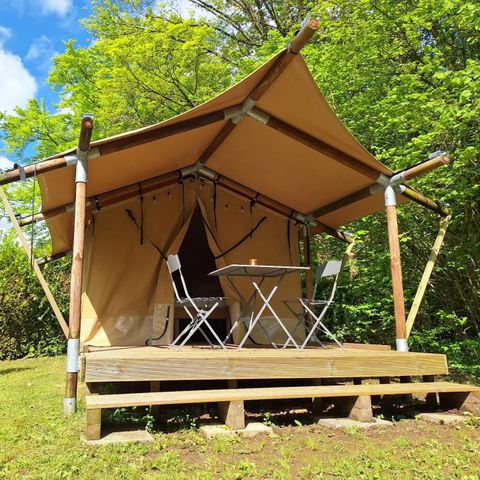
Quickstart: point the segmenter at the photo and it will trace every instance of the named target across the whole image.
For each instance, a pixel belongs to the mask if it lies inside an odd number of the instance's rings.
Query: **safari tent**
[[[421,164],[396,174],[371,155],[345,128],[319,90],[300,52],[318,27],[316,20],[308,21],[289,46],[237,84],[206,103],[164,122],[91,143],[93,116],[84,116],[78,148],[55,155],[33,165],[4,173],[1,184],[36,175],[42,192],[42,212],[22,219],[16,228],[45,219],[52,239],[52,260],[67,254],[73,254],[69,325],[55,308],[68,337],[66,412],[75,410],[79,351],[86,352],[85,378],[88,385],[112,381],[229,380],[287,378],[389,377],[419,375],[430,380],[432,375],[448,373],[444,355],[408,353],[407,340],[434,262],[429,262],[407,323],[404,303],[396,212],[397,204],[414,201],[442,217],[441,228],[433,253],[439,249],[451,214],[446,207],[426,197],[408,185],[407,181],[448,162],[448,155],[441,152]],[[228,304],[210,321],[222,335],[241,314],[240,297],[250,295],[251,285],[246,278],[210,277],[209,271],[255,259],[266,265],[292,266],[312,263],[309,240],[314,233],[332,235],[349,244],[353,237],[340,229],[355,219],[383,210],[387,212],[394,304],[396,351],[387,346],[353,346],[342,349],[313,349],[307,350],[264,348],[221,351],[210,349],[172,351],[167,348],[185,320],[176,304],[166,260],[169,255],[179,254],[187,281],[196,296],[225,296]],[[87,423],[91,438],[100,436],[100,408],[175,402],[159,392],[148,397],[107,399],[107,394],[87,400]],[[285,307],[284,299],[302,297],[301,275],[287,275],[271,303],[289,330],[297,322],[294,313]],[[238,388],[218,396],[176,396],[175,401],[222,401],[225,419],[238,418]],[[245,399],[301,397],[306,391],[274,393],[274,387],[255,394],[243,389]],[[279,342],[283,333],[267,314],[263,324]],[[441,383],[422,383],[424,391],[454,393]],[[270,344],[259,330],[251,347]],[[306,396],[333,396],[317,385]],[[358,389],[338,394],[353,397],[371,395]],[[307,294],[312,292],[312,271],[306,274]],[[306,334],[301,328],[292,333],[300,341]],[[243,331],[235,330],[232,343],[237,343]],[[398,391],[383,384],[384,393]]]

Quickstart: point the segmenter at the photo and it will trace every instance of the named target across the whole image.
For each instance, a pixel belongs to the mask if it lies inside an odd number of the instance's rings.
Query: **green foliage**
[[[14,239],[13,234],[9,233],[0,236],[0,360],[29,355],[55,355],[63,352],[65,347],[65,340],[63,334],[39,284],[24,253],[20,249]],[[58,297],[65,306],[67,286],[66,282],[65,269],[59,264],[46,269],[46,275]]]
[[[449,150],[454,163],[412,182],[422,193],[452,206],[454,216],[413,332],[412,344],[415,349],[448,352],[454,365],[472,367],[478,362],[478,343],[480,335],[480,225],[479,203],[480,177],[480,7],[476,0],[358,0],[332,0],[292,2],[275,1],[239,2],[189,0],[197,9],[184,18],[166,4],[152,0],[95,0],[93,14],[83,22],[94,41],[86,48],[67,41],[64,52],[55,58],[48,82],[61,96],[57,113],[47,112],[43,103],[32,100],[27,107],[0,118],[7,153],[19,158],[34,145],[32,160],[75,145],[79,118],[84,111],[96,114],[96,138],[151,124],[187,110],[216,95],[253,70],[287,43],[308,11],[319,18],[321,29],[303,52],[307,62],[328,101],[355,136],[382,161],[394,170],[425,160],[432,151]],[[357,236],[355,275],[344,275],[339,291],[338,305],[328,320],[344,340],[389,343],[393,338],[392,302],[384,215],[380,213],[347,226]],[[439,224],[434,215],[411,204],[399,210],[406,306],[410,306]],[[342,255],[342,246],[328,239],[317,239],[316,250],[318,260]],[[20,211],[29,211],[28,191],[10,191]]]

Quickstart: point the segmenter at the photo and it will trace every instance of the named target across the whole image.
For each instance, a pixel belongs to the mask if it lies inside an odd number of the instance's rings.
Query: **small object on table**
[[[253,258],[249,260],[249,264],[250,266],[254,266],[258,265],[258,259],[254,258]]]

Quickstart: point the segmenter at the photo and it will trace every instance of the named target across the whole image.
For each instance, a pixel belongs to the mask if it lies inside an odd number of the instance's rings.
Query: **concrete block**
[[[243,430],[238,430],[238,433],[245,437],[253,437],[259,434],[271,434],[273,431],[272,427],[266,425],[260,422],[249,422]]]
[[[461,423],[466,421],[468,417],[461,415],[447,413],[437,412],[431,413],[421,413],[416,417],[422,420],[432,423],[441,424],[454,424]]]
[[[101,438],[97,440],[87,440],[84,436],[80,437],[83,442],[89,445],[99,445],[118,444],[135,442],[140,443],[145,443],[154,442],[154,438],[151,434],[144,430],[133,430],[129,431],[124,431],[112,432],[105,435]]]
[[[207,438],[212,438],[216,436],[228,436],[241,435],[248,438],[253,437],[259,434],[268,434],[272,433],[272,428],[265,425],[259,422],[249,422],[244,429],[232,429],[223,424],[208,424],[200,426],[199,431]]]
[[[347,418],[321,418],[317,420],[317,424],[325,427],[334,429],[349,428],[353,428],[366,429],[378,427],[385,427],[392,426],[393,422],[381,419],[374,418],[372,422],[363,422]]]

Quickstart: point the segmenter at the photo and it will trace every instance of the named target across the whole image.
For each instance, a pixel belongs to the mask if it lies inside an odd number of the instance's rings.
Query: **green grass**
[[[475,421],[459,426],[439,426],[417,421],[401,421],[388,429],[331,431],[315,425],[284,427],[275,427],[273,435],[245,439],[237,437],[225,437],[206,441],[193,427],[171,433],[155,432],[155,443],[146,445],[115,445],[96,447],[85,445],[79,440],[84,424],[83,404],[76,415],[66,418],[62,414],[65,358],[57,357],[0,362],[0,479],[138,479],[151,478],[172,480],[179,479],[328,479],[332,478],[367,479],[480,479],[480,423]]]

